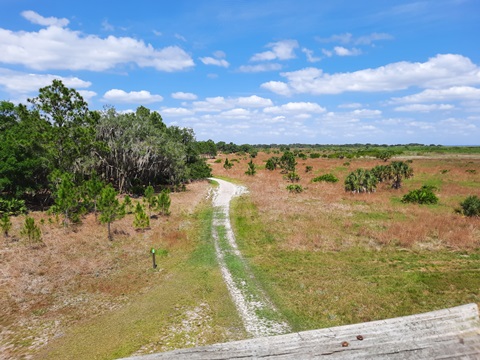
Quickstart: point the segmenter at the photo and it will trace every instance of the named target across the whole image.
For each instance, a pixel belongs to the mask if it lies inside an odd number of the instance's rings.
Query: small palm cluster
[[[390,180],[392,181],[392,188],[399,189],[403,180],[413,176],[413,169],[406,163],[402,161],[395,161],[388,165],[379,165],[370,170],[364,169],[358,169],[348,175],[345,181],[345,190],[355,193],[360,193],[364,192],[368,193],[375,192],[378,182],[382,182]]]

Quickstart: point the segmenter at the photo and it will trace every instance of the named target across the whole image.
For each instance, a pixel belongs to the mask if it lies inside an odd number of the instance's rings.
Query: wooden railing
[[[258,338],[174,351],[128,358],[130,360],[193,359],[293,359],[297,360],[318,358],[335,359],[480,359],[480,324],[478,307],[475,303],[452,308],[398,318],[302,332],[262,338]]]

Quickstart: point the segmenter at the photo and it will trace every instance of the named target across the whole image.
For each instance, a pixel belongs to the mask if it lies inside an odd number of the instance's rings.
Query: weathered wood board
[[[257,338],[208,346],[185,349],[162,353],[132,357],[128,360],[191,359],[307,359],[319,358],[340,359],[480,359],[480,324],[478,307],[475,303],[421,314],[391,319],[289,334],[269,337]]]

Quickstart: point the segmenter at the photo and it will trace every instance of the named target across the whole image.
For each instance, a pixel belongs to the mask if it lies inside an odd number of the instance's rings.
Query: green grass
[[[59,359],[111,359],[128,356],[145,346],[150,350],[163,351],[192,346],[192,339],[198,340],[200,344],[208,344],[243,338],[245,334],[239,317],[223,282],[216,259],[211,234],[211,228],[213,212],[211,208],[204,208],[190,220],[194,223],[187,240],[193,243],[184,250],[169,254],[168,259],[159,261],[159,271],[148,270],[151,274],[148,289],[134,297],[124,306],[92,320],[75,326],[61,338],[56,340],[48,347],[48,351],[39,354],[38,358]],[[182,320],[188,319],[188,312],[205,303],[207,311],[201,316],[207,319],[203,326],[193,326],[188,329],[181,329]]]
[[[420,251],[404,250],[394,247],[383,247],[380,251],[361,246],[354,246],[337,251],[313,251],[286,250],[276,241],[266,243],[263,239],[271,238],[275,229],[269,230],[264,228],[252,202],[245,196],[238,199],[233,203],[232,211],[235,215],[233,223],[239,246],[249,259],[252,270],[258,280],[295,331],[307,330],[402,316],[455,306],[472,302],[480,303],[480,250],[467,254],[445,250],[433,251]],[[382,220],[384,215],[372,214]],[[368,215],[355,215],[361,218]]]

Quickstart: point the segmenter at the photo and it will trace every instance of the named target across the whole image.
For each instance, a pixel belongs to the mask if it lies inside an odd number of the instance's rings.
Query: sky
[[[354,144],[403,144],[480,145],[480,0],[364,0],[313,1],[309,0],[252,0],[98,1],[0,0],[0,99],[25,104],[27,99],[38,95],[38,89],[57,79],[78,91],[88,103],[91,111],[113,106],[120,112],[133,111],[140,105],[159,112],[167,125],[192,128],[198,140],[224,141],[239,144]]]

